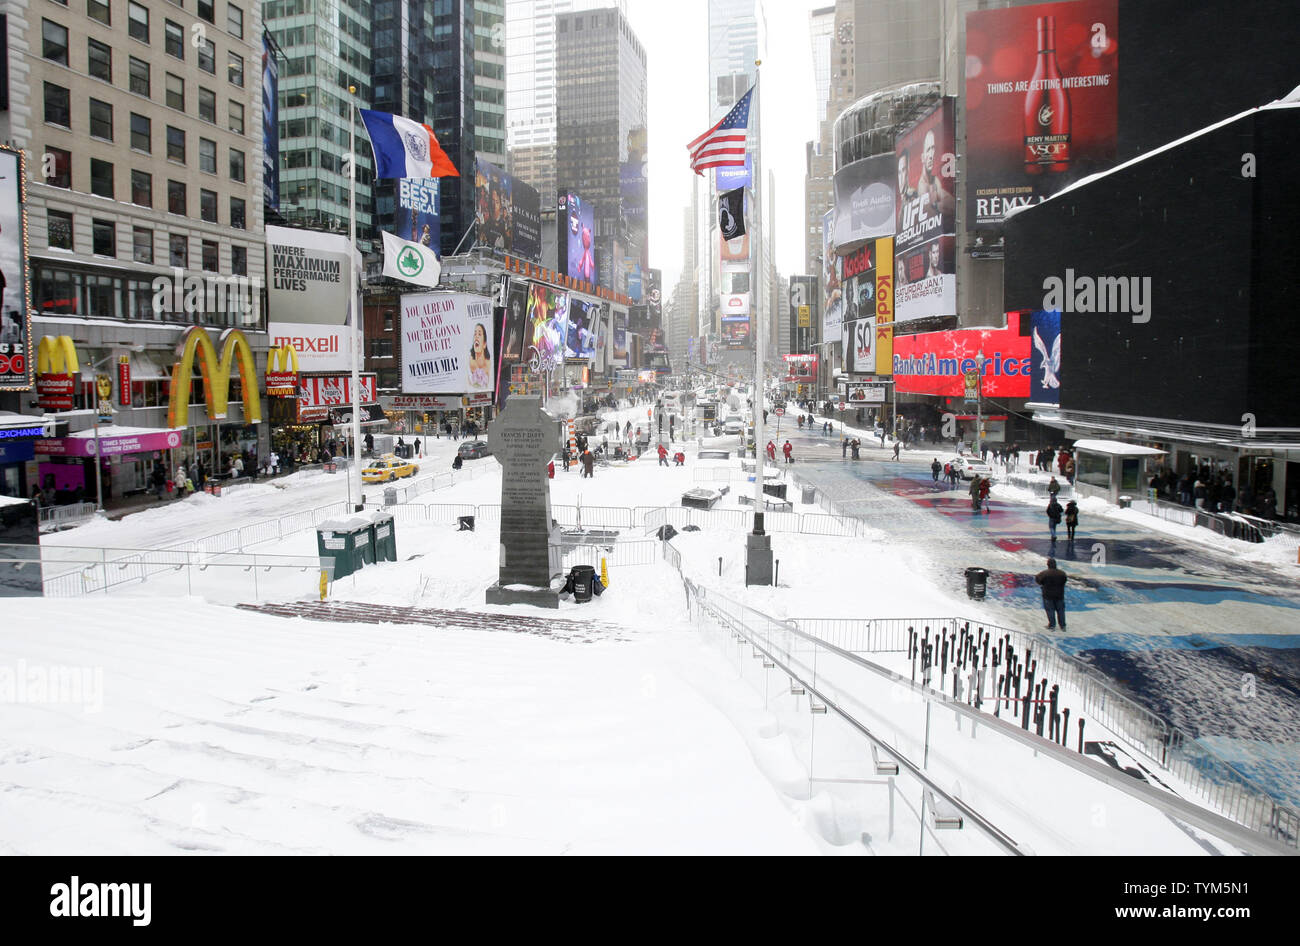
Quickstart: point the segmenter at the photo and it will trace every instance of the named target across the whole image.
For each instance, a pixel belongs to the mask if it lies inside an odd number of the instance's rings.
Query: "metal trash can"
[[[1132,502],[1132,497],[1128,496],[1118,496],[1118,502],[1119,508],[1124,509],[1131,508]]]
[[[398,561],[395,539],[395,519],[391,514],[379,511],[372,516],[371,535],[376,562],[394,562]]]
[[[815,504],[816,500],[816,487],[804,486],[802,489],[801,502],[804,504]]]
[[[657,537],[662,541],[666,541],[670,540],[677,534],[678,530],[670,524],[665,524],[658,529],[656,533]]]
[[[975,600],[984,600],[986,596],[988,571],[978,567],[970,567],[965,570],[968,597]]]
[[[475,531],[475,515],[463,515],[458,517],[458,531]]]
[[[385,506],[393,506],[397,504],[397,490],[393,487],[385,487],[384,492],[384,502]]]
[[[573,594],[576,603],[586,603],[591,601],[594,594],[599,594],[604,592],[594,566],[582,564],[573,566],[570,571],[565,590]]]
[[[321,523],[317,528],[318,552],[322,570],[329,573],[332,581],[351,575],[361,567],[361,561],[358,559],[353,529],[347,522],[332,520]]]

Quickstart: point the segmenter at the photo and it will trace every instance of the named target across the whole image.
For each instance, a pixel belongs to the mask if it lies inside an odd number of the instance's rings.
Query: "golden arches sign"
[[[199,367],[204,383],[204,396],[209,420],[225,419],[227,413],[231,372],[237,356],[242,389],[245,424],[256,424],[261,422],[261,408],[256,367],[251,347],[242,331],[228,328],[220,335],[221,351],[220,361],[206,330],[196,326],[187,330],[175,348],[179,359],[173,367],[168,415],[169,427],[188,427],[188,412],[195,355],[199,355]]]
[[[287,343],[277,348],[272,348],[268,355],[266,379],[266,394],[272,397],[296,397],[299,367],[296,349]]]
[[[41,337],[37,350],[36,389],[40,406],[47,411],[71,410],[74,406],[74,399],[80,368],[73,340],[69,335]]]

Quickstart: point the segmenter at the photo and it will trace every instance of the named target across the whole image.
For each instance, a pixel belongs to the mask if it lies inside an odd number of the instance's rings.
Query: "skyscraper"
[[[556,16],[556,114],[557,118],[556,181],[559,191],[576,193],[594,208],[594,239],[601,284],[620,293],[628,293],[629,275],[636,276],[649,264],[644,169],[647,146],[647,55],[621,8],[612,6],[593,11],[564,13]]]

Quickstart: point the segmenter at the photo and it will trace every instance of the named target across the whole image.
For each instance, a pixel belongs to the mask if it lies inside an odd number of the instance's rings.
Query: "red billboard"
[[[816,379],[818,358],[817,354],[788,354],[783,356],[786,364],[785,382],[812,383]]]
[[[983,394],[988,397],[1029,398],[1032,364],[1031,339],[1020,335],[1020,312],[1007,313],[1007,327],[997,329],[968,329],[894,336],[893,362],[894,378],[898,392],[953,397],[965,396],[964,373],[978,366],[981,352],[983,359]]]
[[[1118,0],[1073,0],[968,13],[966,21],[966,86],[968,177],[968,226],[975,229],[999,227],[1006,213],[1013,208],[1040,202],[1072,181],[1110,166],[1117,153],[1117,116]]]

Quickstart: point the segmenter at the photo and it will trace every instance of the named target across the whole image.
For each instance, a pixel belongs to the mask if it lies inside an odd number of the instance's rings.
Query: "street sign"
[[[779,408],[779,407],[774,410],[774,414],[779,417],[784,416],[786,412],[784,408]]]
[[[848,405],[845,401],[837,402],[837,407],[841,412],[846,410]]]

